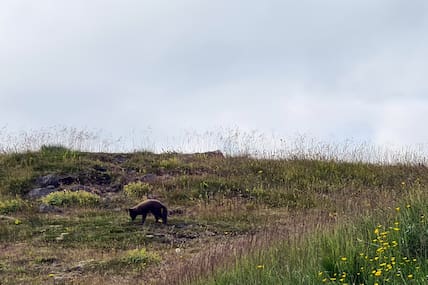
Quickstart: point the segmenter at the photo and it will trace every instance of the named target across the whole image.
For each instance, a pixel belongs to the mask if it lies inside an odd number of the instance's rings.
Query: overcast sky
[[[355,1],[333,0],[267,0],[263,1],[225,0],[208,1],[200,0],[131,0],[111,1],[106,0],[40,1],[5,0],[0,2],[0,128],[15,131],[60,126],[102,130],[114,137],[138,137],[149,130],[154,144],[160,144],[177,136],[182,137],[189,133],[232,128],[247,132],[254,131],[281,138],[303,133],[324,140],[339,140],[350,139],[378,144],[428,144],[428,133],[425,121],[428,111],[428,0],[363,0]]]

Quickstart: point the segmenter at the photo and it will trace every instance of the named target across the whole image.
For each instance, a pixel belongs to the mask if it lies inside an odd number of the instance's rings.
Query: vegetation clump
[[[152,192],[153,188],[153,186],[147,183],[138,181],[139,182],[132,182],[124,186],[124,192],[126,196],[134,198],[141,198],[148,195],[148,194]]]
[[[81,190],[77,191],[64,190],[64,191],[53,192],[41,199],[43,203],[55,206],[76,206],[74,205],[83,206],[89,206],[98,204],[101,198],[97,195],[86,191]]]
[[[7,214],[11,213],[16,212],[23,209],[25,207],[25,203],[22,199],[18,198],[14,199],[4,200],[2,202],[0,199],[0,214]]]
[[[155,253],[149,252],[148,252],[146,248],[136,249],[127,251],[124,255],[121,260],[123,263],[130,264],[136,264],[146,266],[144,265],[161,262],[160,261],[161,259],[159,255]]]

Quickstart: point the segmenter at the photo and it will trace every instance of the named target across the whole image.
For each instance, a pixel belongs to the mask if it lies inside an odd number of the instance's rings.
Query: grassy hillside
[[[394,214],[394,208],[412,204],[418,215],[425,215],[424,198],[428,183],[428,171],[424,165],[406,164],[389,165],[309,159],[257,159],[249,157],[226,157],[218,152],[192,154],[139,152],[131,153],[94,153],[75,151],[59,146],[43,146],[39,151],[0,154],[0,280],[5,284],[45,284],[49,282],[57,284],[125,284],[144,281],[150,284],[175,284],[196,282],[214,284],[279,284],[293,284],[297,280],[311,280],[312,284],[326,280],[334,283],[335,274],[351,274],[351,269],[339,266],[341,257],[349,258],[361,249],[346,246],[348,237],[371,238],[372,227]],[[143,227],[138,221],[132,222],[125,210],[148,197],[158,198],[167,205],[171,213],[167,227],[156,223],[150,216]],[[426,273],[426,264],[418,264],[421,274],[406,273],[421,276]],[[319,251],[313,246],[321,246],[326,239],[330,245]],[[310,253],[315,259],[300,259]],[[53,193],[35,197],[40,191]],[[305,264],[312,264],[309,271],[304,271]],[[414,277],[404,280],[417,284]],[[425,224],[417,225],[425,232]],[[351,228],[341,228],[345,222]],[[420,242],[422,251],[416,254],[426,254]],[[231,275],[223,273],[233,268]],[[347,279],[340,284],[358,279]],[[364,219],[372,222],[362,225]],[[282,278],[294,274],[294,278]]]

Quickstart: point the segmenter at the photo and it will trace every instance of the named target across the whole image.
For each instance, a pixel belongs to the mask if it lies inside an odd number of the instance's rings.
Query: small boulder
[[[73,176],[69,175],[64,175],[66,176],[62,176],[59,180],[60,184],[65,185],[69,185],[75,182],[76,182],[77,178]]]
[[[42,188],[50,186],[57,187],[60,185],[58,176],[54,174],[50,174],[37,178],[36,183]]]
[[[223,153],[219,150],[214,150],[216,151],[209,151],[202,154],[206,156],[208,157],[211,157],[224,158],[224,157]]]
[[[140,181],[143,182],[155,182],[157,179],[157,175],[152,173],[147,173],[149,174],[146,174],[142,177],[141,177]]]
[[[62,213],[62,210],[59,208],[52,205],[45,204],[41,204],[39,207],[39,212],[42,213]]]
[[[67,187],[68,190],[73,191],[77,191],[82,190],[88,192],[92,192],[92,187],[84,185],[83,185],[77,184],[79,185],[74,185]]]
[[[48,185],[50,186],[39,188],[37,188],[30,190],[28,194],[27,194],[29,198],[31,198],[35,199],[43,197],[53,192],[59,191],[59,189],[52,185]]]

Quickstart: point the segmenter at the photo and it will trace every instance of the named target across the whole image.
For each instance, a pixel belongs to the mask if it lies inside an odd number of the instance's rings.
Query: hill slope
[[[276,241],[302,235],[323,226],[334,224],[338,218],[372,211],[395,203],[411,189],[428,186],[428,171],[424,165],[389,165],[316,160],[274,160],[245,157],[226,157],[219,152],[192,154],[169,153],[157,154],[146,152],[124,153],[89,153],[74,151],[61,147],[47,146],[36,152],[5,154],[0,155],[0,208],[1,214],[0,247],[3,253],[0,259],[0,276],[5,284],[45,283],[51,279],[58,283],[87,283],[96,284],[131,283],[136,280],[163,284],[187,282],[208,274],[238,257],[253,251],[255,247],[266,248]],[[168,206],[171,215],[167,226],[157,225],[150,216],[144,226],[130,220],[125,210],[148,197],[158,198]]]

